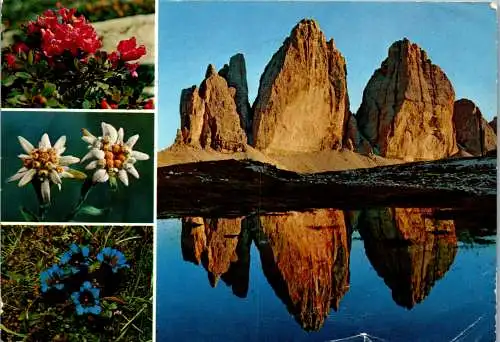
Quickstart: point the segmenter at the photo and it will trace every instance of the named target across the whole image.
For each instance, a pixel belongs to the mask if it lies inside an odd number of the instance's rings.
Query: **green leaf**
[[[8,87],[12,85],[16,79],[17,78],[13,75],[10,75],[5,78],[2,79],[2,85],[6,87]]]
[[[69,170],[65,170],[73,176],[73,179],[82,180],[86,179],[87,177],[88,176],[84,173],[80,171],[73,169],[67,169]]]
[[[44,85],[44,88],[42,92],[42,95],[46,97],[50,97],[54,93],[56,89],[56,85],[52,83],[48,82],[47,81]]]
[[[27,72],[16,72],[15,75],[20,78],[27,79],[33,78],[32,77],[32,75]]]
[[[25,221],[30,222],[38,222],[39,220],[37,216],[38,215],[36,215],[28,209],[24,207],[22,207],[21,206],[20,211]]]
[[[96,207],[88,205],[84,206],[78,211],[80,215],[81,214],[93,216],[99,216],[105,214],[110,210],[106,209],[100,209]]]
[[[58,101],[55,98],[51,98],[47,100],[46,105],[46,106],[50,108],[54,108],[61,107],[61,106]]]
[[[91,109],[92,107],[92,103],[86,99],[86,100],[83,101],[82,105],[83,109]]]
[[[30,49],[29,53],[28,54],[28,61],[29,65],[33,65],[34,58],[34,54],[33,50]]]
[[[105,90],[109,89],[109,85],[105,83],[97,81],[96,82],[97,86],[102,89]]]

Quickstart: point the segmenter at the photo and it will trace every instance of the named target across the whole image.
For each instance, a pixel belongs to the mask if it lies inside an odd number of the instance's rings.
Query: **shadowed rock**
[[[360,132],[367,138],[378,154],[385,157],[403,159],[410,161],[417,160],[432,160],[450,157],[458,151],[452,119],[455,94],[451,83],[443,71],[437,66],[432,64],[425,51],[406,39],[394,43],[389,49],[388,57],[383,61],[381,67],[375,71],[364,90],[362,102],[356,116]]]
[[[307,152],[342,148],[343,133],[349,109],[349,103],[347,91],[345,59],[336,48],[333,39],[327,42],[316,21],[310,20],[302,20],[293,29],[290,35],[268,63],[260,80],[259,91],[253,107],[254,114],[253,133],[255,147],[262,150]]]
[[[232,287],[234,294],[240,297],[245,297],[248,290],[250,251],[251,240],[247,232],[242,231],[242,218],[230,219],[207,219],[192,217],[182,219],[181,248],[184,260],[199,264],[201,263],[208,273],[209,282],[212,287],[216,286],[218,281],[221,277],[227,285]]]
[[[350,252],[345,219],[343,211],[328,209],[322,209],[309,212],[290,212],[286,214],[281,214],[261,216],[259,230],[254,239],[259,250],[264,273],[277,295],[285,304],[288,310],[305,330],[318,330],[322,327],[331,307],[338,311],[340,301],[349,288],[349,258]]]
[[[473,102],[467,99],[461,99],[455,102],[453,119],[455,127],[457,144],[467,152],[474,156],[481,156],[497,148],[496,144],[497,138],[495,132],[485,119],[484,119],[480,110]]]
[[[236,91],[234,99],[240,119],[240,125],[246,134],[248,139],[248,143],[252,143],[252,131],[253,115],[248,98],[248,90],[245,59],[243,54],[239,53],[231,57],[229,64],[227,64],[218,72],[227,82],[229,87],[233,87]]]
[[[438,221],[433,218],[433,209],[407,208],[388,209],[362,211],[358,219],[358,229],[364,241],[365,251],[367,256],[377,273],[391,290],[394,301],[400,306],[410,309],[425,299],[429,294],[436,281],[442,278],[449,269],[453,262],[457,251],[457,240],[453,220],[446,220]]]

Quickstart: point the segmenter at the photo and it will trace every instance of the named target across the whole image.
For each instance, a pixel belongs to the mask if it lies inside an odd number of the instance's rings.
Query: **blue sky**
[[[443,69],[453,84],[457,98],[467,97],[475,102],[489,121],[496,113],[496,83],[497,67],[496,44],[496,14],[487,3],[383,3],[357,2],[160,2],[159,9],[158,63],[159,67],[159,107],[158,145],[161,150],[174,142],[176,131],[180,124],[179,103],[181,89],[201,84],[208,64],[213,63],[219,70],[235,53],[243,53],[246,61],[250,101],[252,104],[258,90],[260,76],[273,54],[280,46],[297,22],[304,18],[316,19],[328,39],[333,38],[336,45],[347,60],[348,83],[351,111],[356,112],[360,105],[363,90],[374,71],[387,56],[388,47],[395,41],[406,37],[427,51],[429,58]]]

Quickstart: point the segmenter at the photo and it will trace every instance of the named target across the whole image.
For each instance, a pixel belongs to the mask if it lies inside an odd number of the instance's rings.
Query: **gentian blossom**
[[[102,309],[101,309],[99,297],[100,289],[93,287],[89,281],[85,281],[80,288],[80,291],[72,293],[71,298],[76,307],[76,311],[77,315],[92,314],[99,315]]]
[[[117,273],[118,270],[122,268],[130,268],[130,266],[125,262],[127,262],[126,258],[123,253],[116,249],[111,248],[106,246],[97,256],[97,260],[101,262],[110,266],[113,273]]]
[[[124,143],[124,131],[122,127],[117,131],[112,125],[102,122],[102,136],[96,137],[84,128],[82,139],[89,144],[90,151],[82,158],[81,163],[89,159],[94,159],[86,167],[87,170],[96,170],[93,175],[92,179],[94,183],[99,182],[105,183],[109,180],[112,186],[116,186],[116,178],[120,179],[126,187],[129,183],[127,172],[138,179],[140,175],[134,165],[136,161],[149,160],[149,155],[145,153],[133,150],[133,148],[139,138],[138,134],[132,136]]]
[[[79,162],[79,158],[72,156],[61,156],[65,150],[66,136],[61,136],[52,147],[48,134],[44,133],[36,149],[29,141],[18,135],[19,142],[25,153],[18,156],[22,161],[23,167],[16,172],[8,181],[15,181],[19,180],[18,186],[21,187],[31,182],[36,177],[40,183],[41,187],[41,195],[44,203],[50,202],[50,188],[51,184],[56,184],[60,191],[62,183],[62,178],[74,178],[75,171],[69,168],[68,165],[74,164]]]
[[[58,265],[54,265],[49,268],[41,273],[40,276],[41,291],[44,293],[49,291],[50,289],[54,289],[61,290],[65,287],[62,281],[64,277],[64,272]]]
[[[60,265],[70,273],[75,274],[79,272],[82,266],[88,266],[89,262],[88,263],[89,252],[89,248],[90,247],[86,246],[79,245],[72,243],[69,250],[62,254],[60,258]]]

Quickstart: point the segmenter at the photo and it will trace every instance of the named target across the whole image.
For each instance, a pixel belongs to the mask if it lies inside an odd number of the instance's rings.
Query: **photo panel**
[[[159,263],[157,268],[156,339],[183,341],[438,341],[495,339],[495,285],[497,192],[497,15],[494,3],[270,2],[159,2],[158,46],[159,64],[159,87],[157,166],[157,247]]]
[[[41,2],[35,1],[4,1],[2,8],[2,108],[56,108],[79,109],[119,109],[150,110],[154,109],[155,46],[155,0],[132,1],[128,0],[107,1],[95,0],[83,2],[50,0]]]
[[[154,113],[81,112],[49,111],[1,111],[2,146],[2,222],[46,222],[153,223],[154,212]]]
[[[2,280],[1,284],[2,300],[2,340],[7,341],[17,341],[21,339],[29,341],[151,341],[153,337],[153,306],[154,284],[152,276],[153,270],[153,226],[13,226],[3,225],[0,229],[2,246],[1,255]]]

